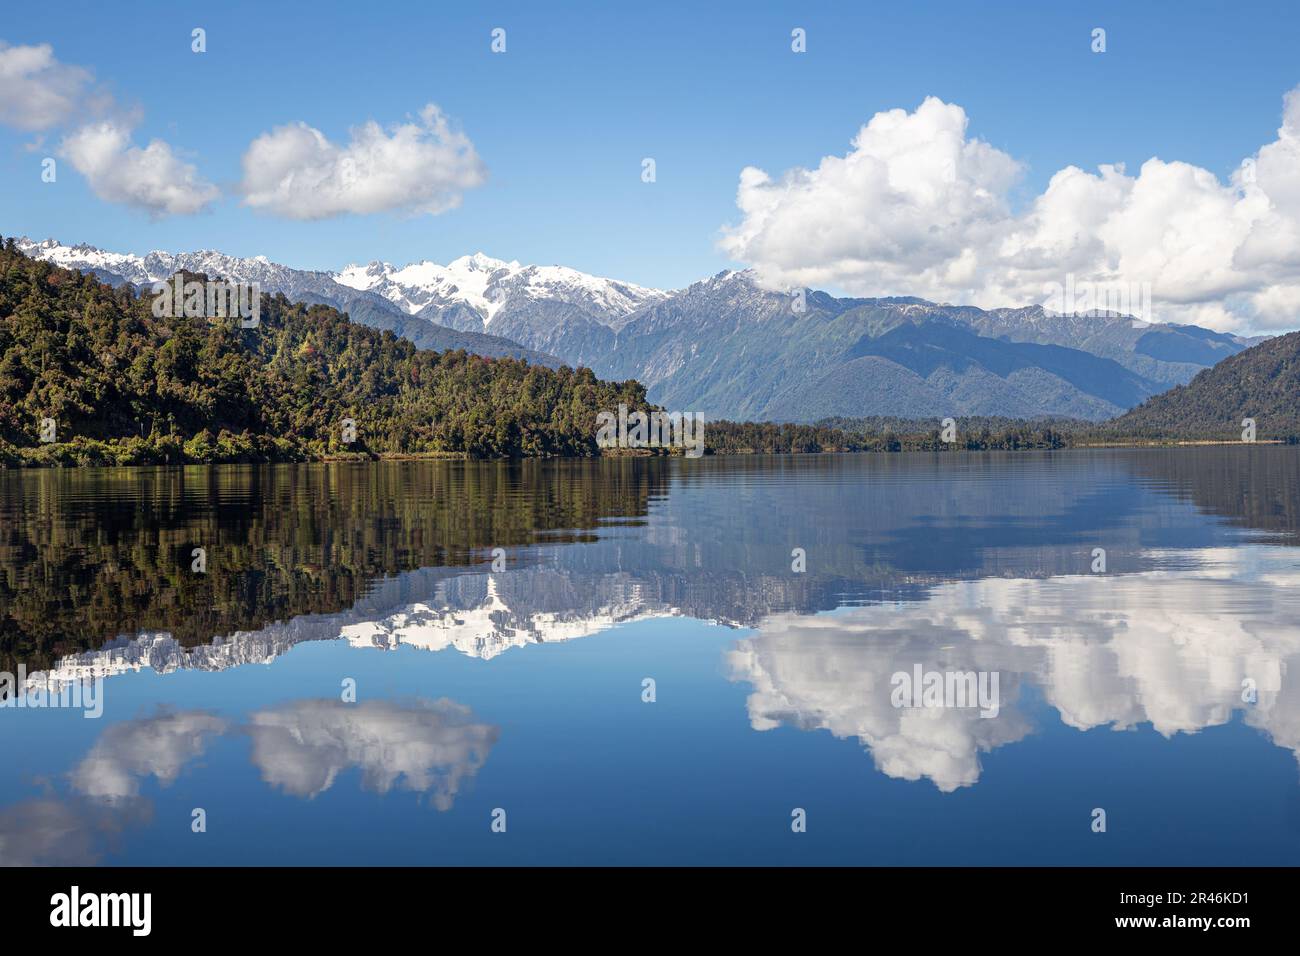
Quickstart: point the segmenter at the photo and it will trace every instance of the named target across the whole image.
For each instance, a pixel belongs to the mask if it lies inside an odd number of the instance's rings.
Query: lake
[[[433,462],[0,472],[0,670],[11,677],[0,714],[0,864],[1297,864],[1300,854],[1300,447],[1240,447],[533,462]]]

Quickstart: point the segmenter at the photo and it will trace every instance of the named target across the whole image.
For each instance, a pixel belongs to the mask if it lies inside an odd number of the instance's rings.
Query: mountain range
[[[377,293],[409,314],[467,333],[498,335],[539,351],[555,354],[571,364],[595,366],[614,345],[613,334],[622,319],[643,307],[670,297],[669,293],[583,273],[561,266],[522,266],[517,262],[504,262],[479,253],[457,259],[446,266],[424,261],[399,268],[380,262],[346,268],[334,278],[348,288]]]
[[[560,358],[535,352],[498,336],[459,331],[413,316],[380,295],[340,284],[332,273],[289,268],[261,257],[235,258],[210,250],[176,254],[155,251],[143,256],[108,252],[88,245],[65,246],[52,239],[37,243],[24,238],[15,243],[21,252],[53,264],[91,274],[112,285],[128,284],[142,289],[182,271],[244,283],[257,283],[263,293],[280,293],[297,303],[326,305],[347,313],[357,322],[407,338],[420,347],[440,351],[460,349],[485,356],[526,359],[532,363],[556,368],[565,363]]]
[[[653,289],[560,266],[523,265],[478,253],[441,265],[427,260],[400,267],[377,261],[332,272],[299,270],[261,258],[234,258],[217,252],[126,254],[23,238],[17,247],[27,254],[119,284],[146,285],[182,269],[251,284],[298,301],[331,305],[365,325],[393,331],[425,348],[524,358],[535,364],[587,366],[604,379],[634,378],[647,386],[649,400],[670,409],[700,412],[712,418],[806,422],[834,416],[886,415],[919,418],[980,415],[1031,418],[1051,416],[1099,420],[1114,417],[1259,341],[1192,326],[1141,322],[1120,314],[1060,315],[1040,306],[986,310],[909,298],[840,298],[806,289],[802,297],[761,288],[751,271],[726,271],[675,292]]]

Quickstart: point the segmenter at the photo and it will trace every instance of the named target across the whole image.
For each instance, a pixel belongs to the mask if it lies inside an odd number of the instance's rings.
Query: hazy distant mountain
[[[24,237],[15,242],[23,253],[68,268],[90,273],[107,283],[145,287],[183,270],[243,283],[257,283],[263,293],[282,293],[292,301],[327,305],[350,314],[355,321],[408,338],[421,347],[441,351],[460,349],[487,356],[508,356],[555,368],[564,363],[557,357],[526,348],[514,341],[474,331],[459,331],[412,316],[381,295],[339,283],[331,273],[296,269],[270,261],[264,257],[239,258],[212,251],[185,253],[152,252],[144,256],[108,252],[89,245],[66,246],[51,238],[37,243]]]
[[[1031,308],[983,310],[971,308],[949,309],[952,315],[982,335],[1043,344],[1065,345],[1116,361],[1140,375],[1170,385],[1184,383],[1201,370],[1264,339],[1246,338],[1193,326],[1139,322],[1120,314],[1066,315],[1047,312],[1040,305]]]
[[[607,360],[592,363],[598,374],[616,379],[635,376],[649,387],[650,399],[667,406],[733,418],[807,421],[831,416],[892,415],[914,417],[957,415],[1056,416],[1101,420],[1121,412],[1204,367],[1192,362],[1175,363],[1137,353],[1138,335],[1126,355],[1121,334],[1102,335],[1086,325],[1091,321],[1113,328],[1116,319],[1071,319],[1092,335],[1070,332],[1069,323],[1045,321],[1040,326],[968,307],[941,306],[914,298],[840,299],[818,292],[808,292],[801,312],[790,295],[760,289],[748,272],[725,272],[635,312],[623,322]],[[1225,350],[1242,347],[1231,341],[1215,345]],[[1102,347],[1125,361],[1094,352]],[[1158,325],[1155,335],[1176,335]]]
[[[1115,429],[1128,434],[1175,437],[1193,436],[1240,439],[1245,418],[1254,419],[1258,438],[1300,438],[1300,331],[1267,340],[1228,358],[1212,368],[1200,372],[1189,384],[1174,388],[1143,403],[1112,423]]]
[[[992,310],[937,304],[914,298],[851,299],[809,290],[801,312],[787,293],[762,290],[749,272],[726,272],[671,293],[556,266],[523,265],[478,253],[441,265],[427,260],[400,267],[377,261],[332,273],[297,270],[259,258],[238,260],[213,252],[139,257],[23,240],[24,252],[116,281],[149,282],[182,268],[258,283],[295,300],[333,305],[367,325],[391,330],[431,349],[461,348],[487,355],[513,355],[543,364],[586,365],[603,378],[638,379],[648,387],[650,400],[671,408],[736,419],[810,421],[833,416],[973,416],[1110,418],[1258,341],[1191,326],[1141,323],[1123,315],[1058,315],[1039,307]]]

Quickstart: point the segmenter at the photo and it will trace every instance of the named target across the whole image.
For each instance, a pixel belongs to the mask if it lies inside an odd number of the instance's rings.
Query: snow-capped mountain
[[[493,258],[481,253],[458,258],[445,266],[428,260],[399,267],[382,262],[348,266],[334,277],[339,283],[358,290],[379,294],[408,313],[463,332],[491,332],[540,351],[556,354],[573,364],[593,365],[612,344],[614,334],[628,315],[645,306],[664,300],[670,293],[612,279],[594,276],[567,267],[527,265]]]
[[[567,267],[527,265],[495,259],[480,252],[459,258],[444,266],[427,260],[400,267],[374,260],[365,266],[351,265],[334,275],[335,280],[354,289],[377,292],[413,315],[463,305],[479,315],[482,326],[474,331],[486,330],[503,310],[522,307],[531,302],[557,300],[572,304],[611,324],[643,305],[664,298],[668,293],[616,280],[589,275]]]
[[[537,266],[496,259],[479,252],[443,265],[426,260],[399,267],[382,262],[348,266],[339,272],[295,269],[260,256],[241,259],[208,249],[189,253],[151,252],[144,256],[111,252],[88,245],[67,246],[52,238],[37,243],[25,237],[16,242],[24,254],[97,276],[104,281],[141,287],[167,278],[180,269],[245,283],[258,283],[263,292],[282,293],[292,300],[329,305],[349,313],[360,323],[391,330],[429,349],[461,348],[484,355],[509,355],[552,366],[565,362],[588,365],[609,345],[620,322],[633,311],[666,298],[668,293],[613,279],[593,276],[564,266]]]
[[[337,281],[334,273],[316,270],[303,270],[270,261],[266,256],[232,257],[211,249],[179,254],[155,250],[144,256],[111,252],[84,244],[69,246],[52,239],[36,242],[25,237],[15,241],[19,249],[28,256],[87,273],[113,285],[128,284],[142,289],[181,270],[247,284],[256,283],[263,293],[282,294],[292,301],[327,305],[348,313],[355,321],[408,338],[420,346],[440,351],[458,349],[492,357],[507,356],[554,367],[563,363],[557,357],[526,348],[516,341],[483,333],[480,328],[453,329],[415,317],[383,295]]]
[[[367,266],[349,265],[337,274],[337,281],[355,289],[376,292],[411,314],[416,314],[432,303],[443,304],[460,303],[481,314],[483,325],[487,325],[502,303],[488,297],[487,293],[496,275],[510,275],[521,267],[518,262],[505,262],[480,253],[457,259],[445,266],[427,260],[398,267],[386,262],[372,261]]]
[[[185,646],[169,633],[160,631],[121,636],[100,647],[63,656],[52,668],[27,675],[26,690],[57,690],[63,683],[102,679],[149,669],[161,674],[182,670],[218,671],[253,664],[269,664],[303,642],[345,640],[354,647],[387,650],[408,646],[427,651],[450,650],[486,661],[514,648],[567,641],[591,636],[624,623],[656,617],[679,616],[682,611],[647,591],[630,575],[619,573],[581,579],[588,593],[576,600],[573,575],[549,569],[532,569],[493,575],[471,574],[442,580],[433,569],[405,573],[399,592],[416,600],[376,608],[371,600],[334,614],[304,615],[195,646]]]
[[[96,274],[109,281],[124,282],[139,286],[167,279],[180,269],[245,283],[259,282],[264,288],[274,285],[286,287],[303,284],[305,277],[329,278],[327,273],[292,269],[272,262],[264,256],[237,258],[212,250],[176,254],[162,251],[153,251],[144,256],[111,252],[84,244],[66,246],[53,239],[35,242],[25,237],[16,241],[18,248],[26,254],[63,267]]]
[[[789,421],[877,415],[932,419],[948,415],[1057,416],[1102,420],[1117,415],[1254,343],[1249,340],[1192,326],[1137,321],[1119,314],[1057,315],[1040,306],[986,310],[907,297],[843,298],[808,289],[798,309],[788,293],[762,289],[748,271],[727,271],[670,293],[559,266],[526,265],[477,253],[442,264],[426,260],[399,267],[379,260],[333,272],[298,270],[258,257],[241,260],[212,251],[135,256],[23,239],[18,244],[27,254],[95,274],[108,281],[140,284],[166,277],[181,268],[251,283],[301,302],[331,304],[364,324],[387,329],[432,349],[460,348],[486,355],[511,355],[550,365],[588,366],[601,378],[642,381],[652,402],[717,418]]]

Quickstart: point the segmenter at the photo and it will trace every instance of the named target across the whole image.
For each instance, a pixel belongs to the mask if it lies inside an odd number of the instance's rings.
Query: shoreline
[[[636,458],[685,458],[680,454],[660,454],[644,449],[620,449],[589,456],[524,456],[478,457],[462,451],[343,453],[273,457],[254,457],[215,461],[179,460],[143,461],[67,460],[62,456],[71,456],[86,450],[72,443],[44,446],[56,461],[43,461],[33,456],[15,462],[0,460],[0,471],[57,470],[127,467],[181,467],[229,465],[370,463],[414,461],[488,461],[505,462],[536,461],[591,461]],[[707,448],[703,458],[740,458],[766,456],[886,455],[912,453],[951,454],[993,452],[1013,453],[1123,448],[1177,448],[1227,446],[1283,446],[1297,444],[1294,440],[1269,438],[1248,442],[1226,439],[1197,439],[1064,442],[1054,446],[990,447],[968,447],[955,442],[951,446],[933,447],[927,444],[910,447],[902,440],[908,436],[891,436],[900,443],[895,447],[822,449],[803,451],[779,451],[749,448],[718,451]],[[11,449],[21,454],[29,449]]]
[[[1181,440],[1152,440],[1121,442],[1082,442],[1066,447],[1079,448],[1137,447],[1187,447],[1229,445],[1287,445],[1296,443],[1285,439],[1258,439],[1252,442],[1227,439],[1183,439]]]

